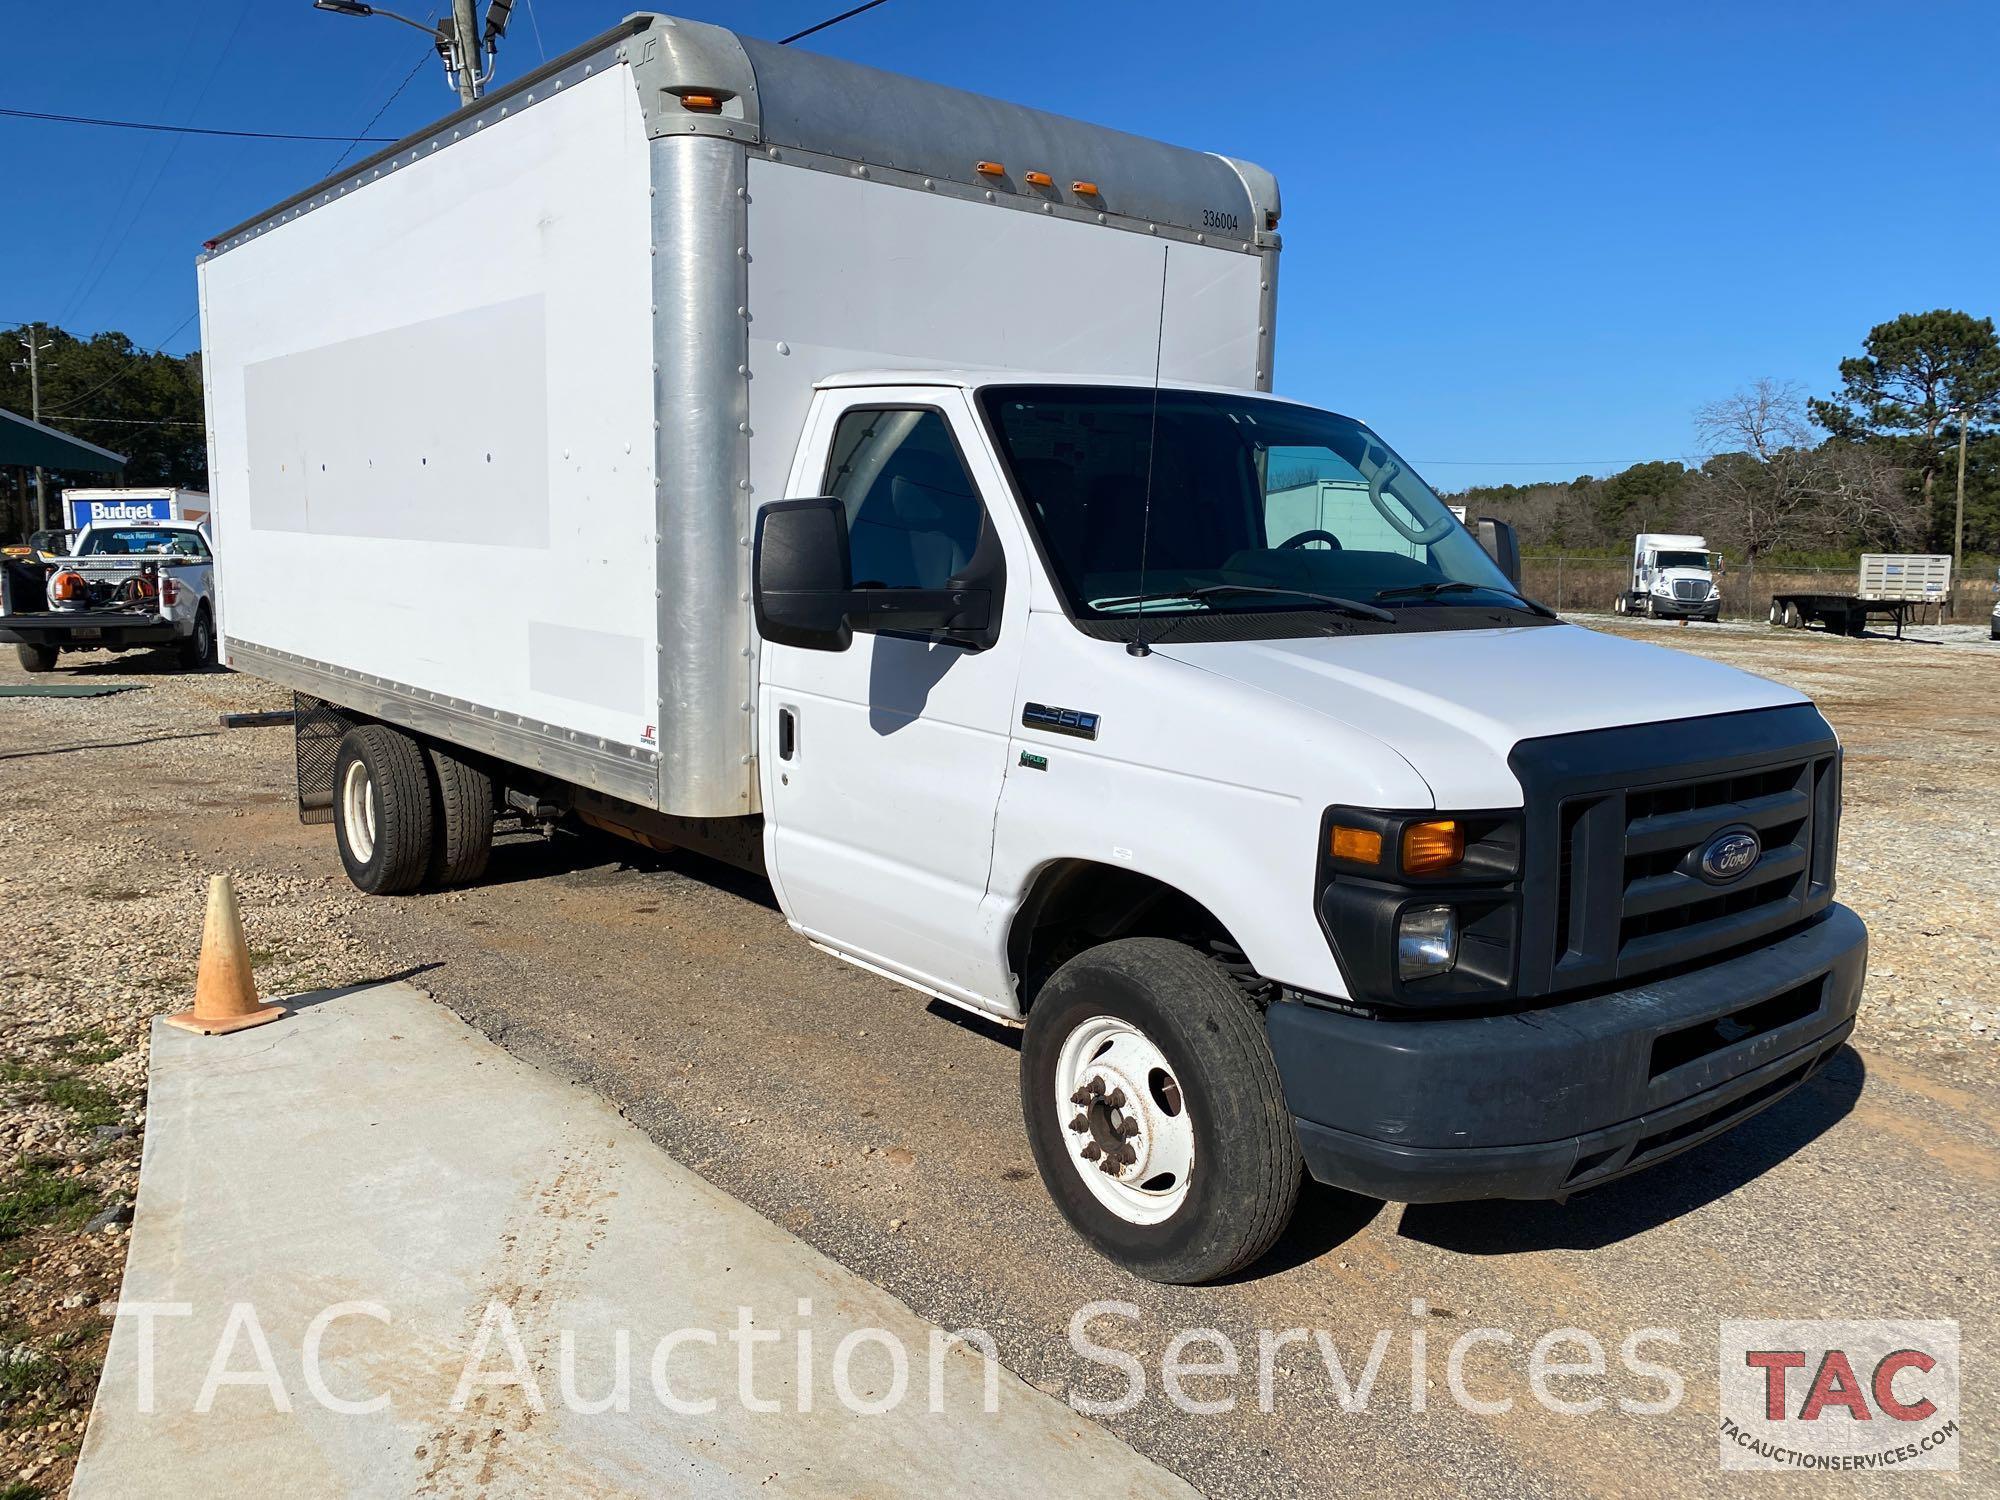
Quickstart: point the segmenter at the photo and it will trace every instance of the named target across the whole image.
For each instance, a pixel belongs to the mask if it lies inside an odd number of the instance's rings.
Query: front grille
[[[1703,580],[1678,580],[1672,580],[1672,592],[1675,599],[1686,602],[1697,602],[1706,598],[1709,585]]]
[[[1691,963],[1799,922],[1831,901],[1838,816],[1838,752],[1816,711],[1802,707],[1524,742],[1513,759],[1529,800],[1528,875],[1524,901],[1521,992],[1530,996],[1631,979]],[[1713,841],[1730,831],[1754,832],[1761,848],[1752,867],[1726,883],[1704,878],[1700,860]],[[1735,754],[1716,756],[1718,745],[1734,747]]]

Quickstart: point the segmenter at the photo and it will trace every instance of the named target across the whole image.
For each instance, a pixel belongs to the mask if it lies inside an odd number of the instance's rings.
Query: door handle
[[[793,709],[781,707],[779,711],[777,733],[777,754],[782,761],[791,761],[794,756],[796,737],[796,722]]]

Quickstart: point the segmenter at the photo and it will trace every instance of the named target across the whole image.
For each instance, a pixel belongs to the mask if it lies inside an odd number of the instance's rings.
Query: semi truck
[[[1631,569],[1627,584],[1614,600],[1614,613],[1636,613],[1658,618],[1720,620],[1719,568],[1702,535],[1641,533],[1635,536]]]
[[[1371,426],[1272,393],[1281,206],[1275,178],[1247,161],[1177,147],[666,16],[644,15],[210,241],[198,264],[214,507],[227,532],[225,658],[294,692],[299,815],[327,824],[353,884],[389,898],[480,878],[498,828],[586,826],[760,871],[800,939],[911,990],[1021,1030],[1020,1104],[1030,1150],[1061,1213],[1089,1244],[1144,1277],[1197,1283],[1252,1264],[1282,1233],[1306,1180],[1398,1201],[1565,1197],[1689,1150],[1797,1089],[1850,1033],[1864,980],[1864,925],[1834,900],[1841,752],[1827,720],[1797,691],[1697,658],[1571,626],[1520,593],[1511,533],[1487,521],[1480,541]]]

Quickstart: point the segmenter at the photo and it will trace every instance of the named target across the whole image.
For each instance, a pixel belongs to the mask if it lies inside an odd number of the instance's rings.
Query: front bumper
[[[1673,977],[1508,1015],[1379,1021],[1291,1001],[1270,1006],[1266,1025],[1308,1167],[1319,1182],[1401,1202],[1558,1198],[1641,1169],[1720,1134],[1802,1084],[1851,1032],[1866,972],[1866,930],[1854,912],[1835,904],[1817,921],[1757,950]]]
[[[1650,598],[1652,614],[1661,618],[1684,618],[1701,617],[1718,613],[1720,608],[1720,599],[1687,600],[1655,594],[1643,597]]]
[[[106,611],[47,612],[0,615],[0,642],[50,646],[66,649],[120,649],[130,646],[171,642],[184,632],[176,620],[167,616]]]

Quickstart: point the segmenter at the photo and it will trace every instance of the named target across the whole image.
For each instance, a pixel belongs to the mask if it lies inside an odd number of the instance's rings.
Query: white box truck
[[[1283,1230],[1304,1178],[1400,1200],[1564,1196],[1659,1161],[1737,1123],[1807,1079],[1851,1030],[1866,966],[1863,925],[1833,900],[1841,754],[1825,719],[1796,692],[1706,661],[1565,625],[1534,602],[1383,439],[1358,421],[1271,396],[1278,188],[1254,167],[660,16],[644,16],[213,241],[199,272],[229,663],[295,689],[301,816],[333,822],[341,861],[362,890],[399,893],[477,877],[499,820],[569,820],[731,859],[767,874],[792,928],[826,951],[932,996],[1024,1028],[1020,1095],[1031,1149],[1063,1214],[1092,1244],[1145,1276],[1192,1282],[1247,1265]]]
[[[1624,590],[1613,600],[1615,613],[1636,613],[1658,618],[1719,620],[1721,604],[1717,561],[1701,535],[1640,533],[1635,537],[1630,575]]]

